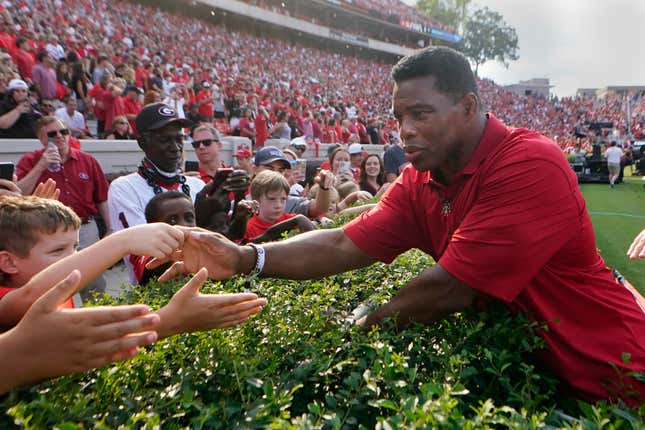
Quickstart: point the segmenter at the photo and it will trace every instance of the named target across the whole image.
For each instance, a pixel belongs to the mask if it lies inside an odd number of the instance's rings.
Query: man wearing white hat
[[[7,96],[4,101],[0,104],[0,138],[36,138],[35,123],[41,116],[38,112],[34,110],[28,98],[28,86],[26,82],[20,79],[14,79],[9,82],[7,89]]]

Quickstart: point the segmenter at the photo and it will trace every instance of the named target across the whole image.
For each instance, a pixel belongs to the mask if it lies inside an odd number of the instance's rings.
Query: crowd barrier
[[[81,149],[95,157],[106,174],[115,174],[135,171],[141,160],[143,153],[135,140],[86,140],[81,140]],[[42,148],[42,144],[37,139],[0,139],[0,162],[17,162],[26,153]],[[222,143],[221,160],[228,165],[234,165],[233,154],[242,146],[250,147],[251,141],[245,137],[229,136],[223,136]],[[327,150],[330,144],[322,144],[316,145],[310,144],[302,158],[321,160],[327,158]],[[184,146],[185,160],[196,161],[195,151],[188,142]],[[289,145],[289,140],[269,139],[266,144],[284,148]],[[364,149],[369,153],[376,153],[382,155],[383,145],[364,145]]]

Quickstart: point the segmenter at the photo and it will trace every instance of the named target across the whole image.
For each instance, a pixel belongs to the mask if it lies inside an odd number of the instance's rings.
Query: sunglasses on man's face
[[[66,128],[62,129],[49,131],[46,133],[48,138],[53,138],[57,136],[59,134],[63,136],[66,136],[70,134],[70,133],[69,129],[64,129]]]
[[[200,144],[204,146],[205,147],[209,147],[212,143],[217,142],[219,142],[219,140],[213,139],[202,139],[204,140],[192,141],[191,144],[196,150],[200,145]]]

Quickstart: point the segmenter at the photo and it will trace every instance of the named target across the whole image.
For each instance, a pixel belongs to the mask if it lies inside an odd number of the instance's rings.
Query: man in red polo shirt
[[[198,174],[204,183],[210,183],[218,169],[228,167],[221,161],[220,156],[222,145],[219,132],[214,127],[206,125],[196,127],[192,132],[192,139],[191,144],[195,150],[195,153],[199,161]]]
[[[371,326],[390,316],[402,327],[414,322],[430,323],[471,306],[479,295],[492,296],[548,327],[539,331],[548,347],[535,353],[562,381],[571,394],[588,401],[620,397],[633,406],[645,401],[645,384],[627,374],[631,372],[645,372],[645,302],[640,294],[617,283],[596,249],[593,228],[575,176],[559,148],[547,138],[535,132],[505,126],[491,114],[483,114],[474,76],[465,56],[448,48],[427,48],[403,59],[394,68],[393,108],[409,163],[375,208],[339,229],[321,230],[263,247],[237,246],[217,236],[204,233],[189,233],[183,246],[185,262],[174,265],[169,274],[182,270],[196,271],[204,264],[212,277],[225,278],[237,273],[252,273],[272,277],[317,278],[369,265],[377,261],[389,262],[407,249],[418,248],[430,254],[437,262],[409,282],[392,300],[358,322]]]
[[[62,203],[74,210],[81,220],[82,224],[79,234],[79,249],[83,249],[99,240],[99,232],[94,216],[100,214],[110,231],[107,202],[108,183],[98,161],[90,155],[79,150],[70,148],[70,132],[57,117],[45,116],[36,123],[36,133],[44,148],[24,155],[19,161],[16,167],[16,172],[19,180],[18,185],[24,194],[31,194],[38,183],[53,179],[61,191],[59,199]],[[106,282],[100,277],[80,294],[84,299],[88,298],[91,291],[104,292]],[[52,165],[59,165],[54,169]],[[53,146],[48,145],[51,141]]]
[[[125,115],[132,129],[135,136],[138,136],[136,125],[135,121],[136,117],[143,107],[143,104],[140,99],[141,92],[137,86],[131,84],[126,86],[125,91],[125,97],[123,98],[123,102],[125,110]]]

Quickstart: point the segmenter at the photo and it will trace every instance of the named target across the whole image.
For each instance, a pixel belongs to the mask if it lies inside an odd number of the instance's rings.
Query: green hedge
[[[345,321],[359,303],[383,303],[432,261],[418,250],[403,254],[390,266],[377,264],[365,269],[316,281],[263,280],[257,291],[270,300],[263,312],[244,325],[233,329],[177,336],[157,343],[132,360],[12,392],[1,405],[8,412],[0,428],[7,428],[12,421],[26,428],[196,428],[232,429],[237,428],[489,428],[642,428],[645,406],[640,411],[603,403],[593,406],[559,396],[556,379],[534,365],[529,351],[544,345],[527,320],[499,308],[485,314],[463,313],[429,327],[417,326],[398,332],[391,324],[366,334]],[[103,299],[110,303],[146,303],[157,307],[164,304],[180,284],[157,284],[129,293],[117,300]],[[241,278],[204,287],[205,292],[242,291]]]

